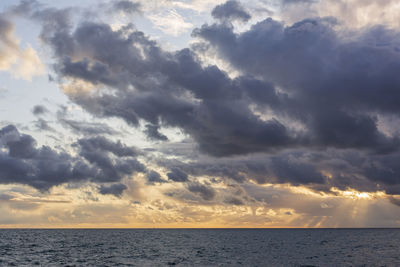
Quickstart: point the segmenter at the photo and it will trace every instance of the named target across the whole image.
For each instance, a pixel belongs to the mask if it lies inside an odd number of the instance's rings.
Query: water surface
[[[42,230],[19,230],[0,230],[0,266],[166,266],[170,265],[181,266],[400,266],[400,229],[395,229],[122,229],[104,229],[88,230],[84,229]]]

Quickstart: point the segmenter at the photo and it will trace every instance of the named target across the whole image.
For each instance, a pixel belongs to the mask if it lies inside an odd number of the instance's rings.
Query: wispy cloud
[[[45,68],[38,55],[36,51],[29,45],[25,48],[21,48],[19,39],[15,35],[15,27],[13,23],[9,20],[5,14],[0,14],[0,70],[5,71],[9,71],[13,73],[15,77],[24,79],[29,80],[34,76],[43,75]]]
[[[181,16],[176,10],[172,9],[164,11],[160,13],[148,16],[148,17],[153,23],[156,27],[168,35],[177,36],[183,33],[187,32],[193,28],[193,24],[189,22],[185,21],[184,17]]]

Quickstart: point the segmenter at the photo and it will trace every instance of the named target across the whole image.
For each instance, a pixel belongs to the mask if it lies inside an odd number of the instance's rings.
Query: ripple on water
[[[400,246],[400,230],[392,229],[368,229],[356,230],[344,229],[338,230],[316,229],[312,230],[302,229],[277,229],[273,230],[263,229],[252,230],[242,229],[209,229],[147,230],[0,230],[0,266],[123,266],[378,266],[400,266],[400,258],[397,251]]]

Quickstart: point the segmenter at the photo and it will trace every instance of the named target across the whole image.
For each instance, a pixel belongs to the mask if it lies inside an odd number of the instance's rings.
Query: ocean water
[[[400,266],[400,229],[395,229],[129,229],[119,230],[115,229],[83,230],[29,230],[19,229],[17,230],[0,230],[0,266],[174,266],[335,266]]]

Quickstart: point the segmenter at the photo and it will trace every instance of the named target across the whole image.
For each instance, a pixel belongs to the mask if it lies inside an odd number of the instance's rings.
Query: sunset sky
[[[0,0],[0,227],[58,228],[63,227],[400,227],[400,3],[396,0],[229,0],[117,0],[109,1],[87,0]]]

